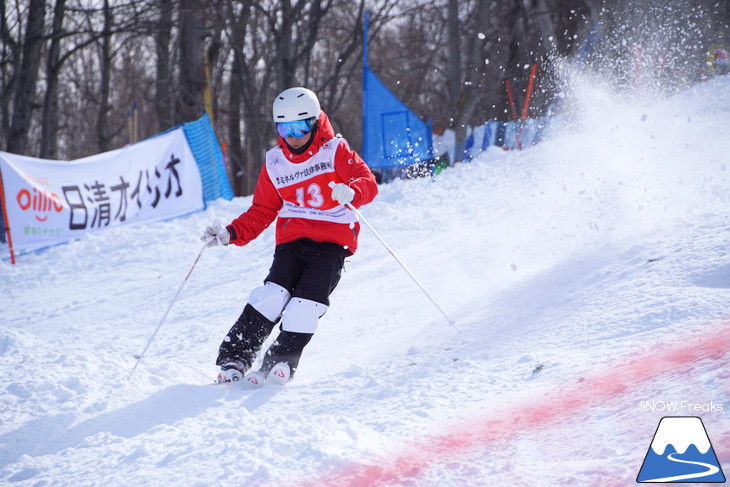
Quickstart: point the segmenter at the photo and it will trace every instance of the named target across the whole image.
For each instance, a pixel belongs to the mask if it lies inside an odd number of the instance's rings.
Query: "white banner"
[[[182,215],[203,208],[202,186],[199,171],[186,139],[183,129],[179,128],[145,141],[120,149],[68,162],[39,159],[0,152],[0,165],[13,247],[22,250],[42,247],[70,240],[88,232],[145,221],[164,219]]]

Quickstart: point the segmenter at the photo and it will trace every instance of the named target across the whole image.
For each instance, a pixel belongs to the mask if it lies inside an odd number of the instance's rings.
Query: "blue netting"
[[[222,152],[207,114],[196,121],[183,124],[185,135],[199,169],[202,182],[204,203],[206,207],[210,201],[220,198],[230,200],[234,196],[225,170]]]
[[[428,161],[433,157],[430,125],[421,120],[387,88],[369,68],[365,65],[363,80],[363,158],[370,168],[384,168],[404,166]]]

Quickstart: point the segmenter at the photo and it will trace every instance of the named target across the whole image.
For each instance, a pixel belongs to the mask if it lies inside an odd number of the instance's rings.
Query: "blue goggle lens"
[[[279,135],[283,138],[291,137],[298,138],[304,137],[306,135],[312,130],[313,122],[312,118],[306,120],[302,120],[287,122],[278,122],[276,125]]]

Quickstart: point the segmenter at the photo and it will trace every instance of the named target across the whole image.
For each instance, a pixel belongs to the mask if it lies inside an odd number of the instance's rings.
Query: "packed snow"
[[[661,416],[701,416],[721,464],[730,466],[730,373],[726,367],[730,303],[730,181],[727,132],[730,121],[730,77],[699,84],[669,96],[614,91],[595,80],[576,80],[561,112],[540,144],[520,152],[491,148],[478,159],[446,170],[436,178],[401,181],[381,186],[379,197],[361,212],[455,323],[451,326],[365,225],[357,254],[347,260],[343,278],[292,383],[255,390],[214,384],[217,346],[270,266],[274,243],[272,228],[248,246],[207,248],[131,380],[126,378],[201,249],[200,234],[215,218],[227,223],[250,205],[250,197],[215,201],[204,211],[169,221],[112,229],[19,258],[18,265],[0,264],[0,484],[23,486],[315,486],[633,485]]]

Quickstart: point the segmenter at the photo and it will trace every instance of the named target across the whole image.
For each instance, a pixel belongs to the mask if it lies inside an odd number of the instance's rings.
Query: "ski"
[[[242,387],[248,389],[258,389],[267,384],[278,386],[283,386],[289,382],[291,375],[291,369],[287,363],[282,362],[277,364],[265,375],[259,371],[251,371],[244,375],[242,378],[230,381],[215,381],[210,385],[224,385],[238,387]]]

